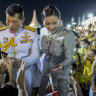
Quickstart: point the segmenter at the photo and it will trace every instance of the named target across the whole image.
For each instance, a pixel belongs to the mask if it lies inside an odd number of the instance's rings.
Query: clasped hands
[[[7,70],[8,72],[12,71],[12,60],[8,57],[4,55],[2,55],[2,59],[0,61],[0,66],[1,68],[0,73],[2,73],[2,74],[6,72]]]
[[[11,56],[11,58],[7,56],[3,55],[2,54],[2,59],[0,60],[0,64],[1,70],[4,69],[5,69],[9,72],[12,71],[13,67],[20,68],[20,66],[22,62],[23,61],[16,58],[12,58]]]

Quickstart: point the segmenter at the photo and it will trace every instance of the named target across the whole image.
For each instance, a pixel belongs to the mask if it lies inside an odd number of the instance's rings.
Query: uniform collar
[[[22,32],[23,28],[23,25],[21,25],[21,27],[17,30],[19,31],[15,32],[15,36],[16,35]]]

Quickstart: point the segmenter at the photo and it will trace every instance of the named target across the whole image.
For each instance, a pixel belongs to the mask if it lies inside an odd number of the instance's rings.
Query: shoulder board
[[[1,29],[0,27],[0,31],[7,29],[9,27],[2,27]]]
[[[34,32],[36,31],[36,29],[32,27],[24,25],[24,28]]]

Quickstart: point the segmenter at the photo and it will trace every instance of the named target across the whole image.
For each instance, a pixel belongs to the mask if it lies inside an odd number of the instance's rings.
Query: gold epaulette
[[[36,29],[32,27],[24,25],[24,28],[34,32],[36,31]]]
[[[2,27],[1,29],[0,27],[0,31],[7,29],[9,27]]]

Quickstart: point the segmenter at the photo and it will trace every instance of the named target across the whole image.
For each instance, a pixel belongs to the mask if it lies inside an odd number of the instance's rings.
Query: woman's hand
[[[58,72],[62,70],[63,69],[63,65],[62,64],[58,64],[54,69],[51,69],[52,72]]]

